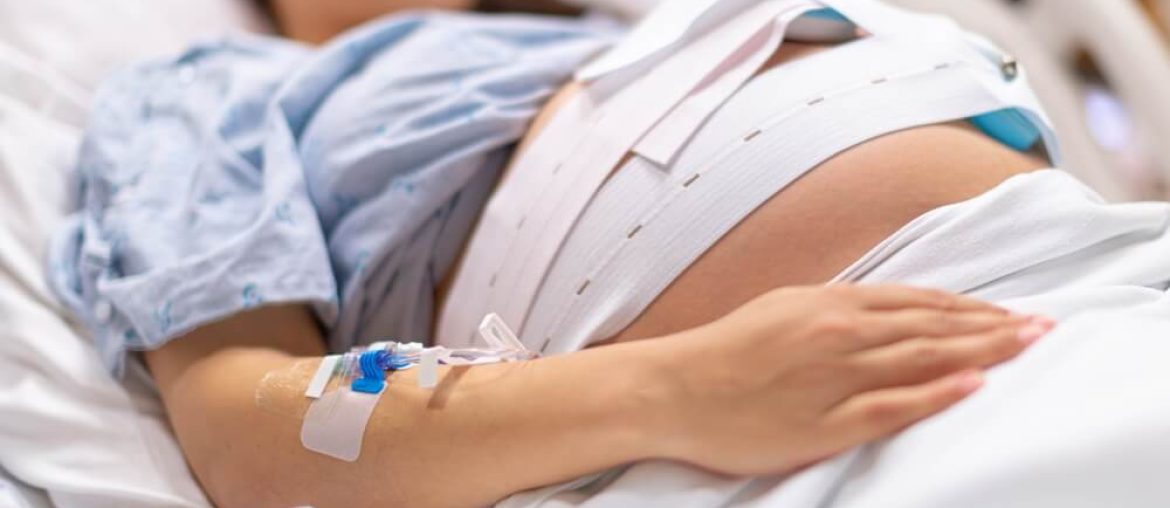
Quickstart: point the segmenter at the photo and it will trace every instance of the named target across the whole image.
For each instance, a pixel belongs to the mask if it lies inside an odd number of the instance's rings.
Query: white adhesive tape
[[[352,392],[347,386],[327,394],[313,402],[306,413],[301,431],[302,445],[309,450],[345,461],[354,462],[359,458],[366,427],[381,395]]]
[[[305,393],[306,397],[317,399],[322,396],[332,376],[341,357],[338,355],[331,355],[323,358]]]
[[[438,370],[439,350],[435,348],[431,348],[422,351],[420,355],[418,378],[417,377],[418,387],[425,389],[431,389],[436,387],[438,383]]]

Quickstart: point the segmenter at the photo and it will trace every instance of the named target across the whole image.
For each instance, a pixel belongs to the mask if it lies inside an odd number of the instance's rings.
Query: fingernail
[[[1032,323],[1019,329],[1018,334],[1019,341],[1027,345],[1029,345],[1035,342],[1046,334],[1051,329],[1043,325],[1032,322]]]
[[[1007,315],[1013,321],[1022,323],[1031,321],[1036,317],[1028,314],[1013,312]]]
[[[1031,322],[1033,316],[1026,315],[1022,314],[1013,313],[1008,316],[1011,322],[1021,324]]]
[[[963,374],[957,380],[956,385],[963,393],[970,393],[975,391],[984,385],[984,378],[982,374],[976,371]]]

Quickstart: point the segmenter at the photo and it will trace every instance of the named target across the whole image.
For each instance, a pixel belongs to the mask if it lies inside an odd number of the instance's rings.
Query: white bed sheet
[[[264,25],[246,3],[233,0],[0,0],[0,324],[0,462],[0,469],[26,485],[42,489],[43,496],[24,487],[5,489],[33,501],[48,499],[58,507],[196,507],[209,505],[189,471],[165,420],[159,400],[142,368],[132,369],[124,382],[116,382],[106,373],[82,329],[68,320],[44,283],[44,255],[48,237],[62,219],[71,201],[68,177],[93,88],[109,71],[132,60],[173,52],[199,37],[211,37],[230,31],[264,29]]]
[[[43,491],[29,486],[13,478],[4,471],[0,469],[0,506],[8,508],[51,508],[50,501]]]

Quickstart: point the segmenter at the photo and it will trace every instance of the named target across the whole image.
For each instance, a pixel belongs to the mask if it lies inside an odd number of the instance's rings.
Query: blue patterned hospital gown
[[[122,369],[127,351],[153,349],[196,327],[255,306],[284,302],[310,303],[329,330],[330,347],[337,351],[384,336],[424,341],[430,337],[436,283],[450,270],[509,152],[539,108],[581,63],[607,46],[617,34],[617,27],[595,22],[522,16],[490,17],[467,14],[418,13],[392,17],[366,25],[317,50],[274,38],[237,38],[195,47],[177,58],[139,65],[112,78],[99,91],[77,165],[80,207],[52,245],[50,278],[57,295],[94,329],[103,360],[115,371]]]

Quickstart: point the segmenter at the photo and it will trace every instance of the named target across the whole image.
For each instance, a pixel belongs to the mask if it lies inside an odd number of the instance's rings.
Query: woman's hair
[[[577,15],[581,14],[581,9],[553,0],[479,0],[476,10],[484,12],[525,12],[561,15]]]
[[[555,0],[476,0],[475,5],[475,10],[481,12],[523,12],[554,15],[566,15],[573,16],[581,14],[582,10]],[[274,27],[285,35],[294,35],[287,33],[282,21],[288,22],[280,18],[278,10],[274,4],[274,0],[254,0],[259,9],[271,20]]]

